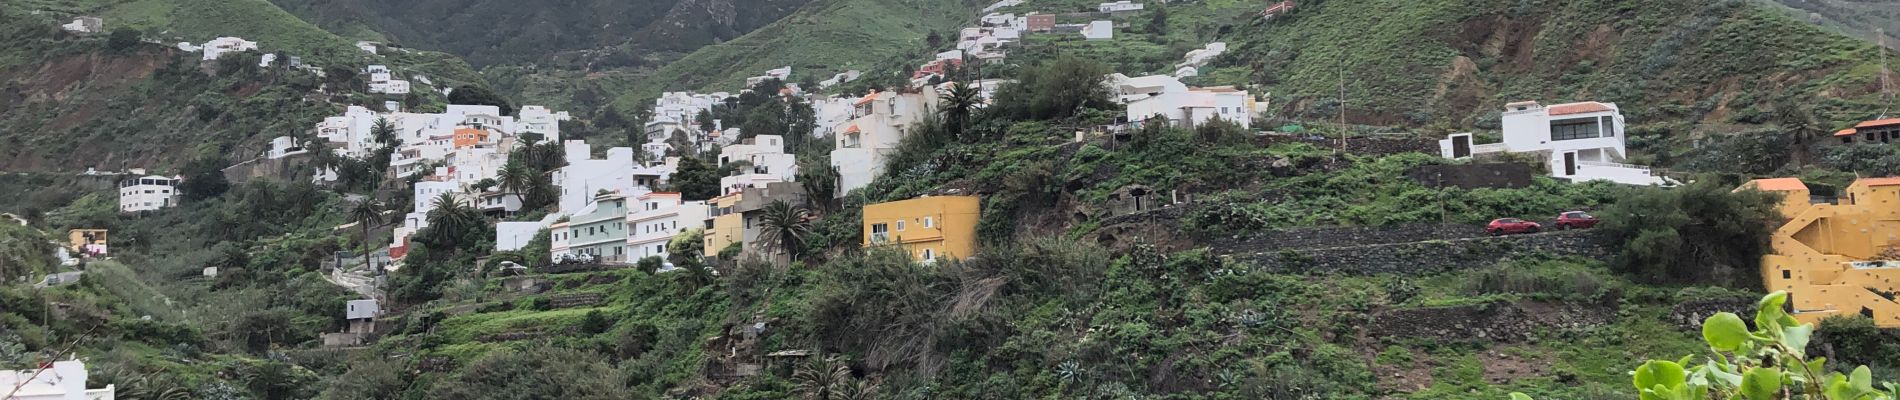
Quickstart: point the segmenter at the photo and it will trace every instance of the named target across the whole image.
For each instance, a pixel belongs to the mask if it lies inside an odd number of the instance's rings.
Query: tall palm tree
[[[449,193],[443,193],[433,200],[434,209],[427,213],[426,217],[435,237],[448,247],[454,247],[460,244],[466,232],[480,222],[479,213],[471,206]]]
[[[839,174],[836,168],[829,166],[828,162],[813,163],[818,166],[802,169],[796,178],[807,195],[807,202],[822,211],[832,211],[831,204],[836,195],[838,187]]]
[[[1799,94],[1791,92],[1772,100],[1774,109],[1770,117],[1785,131],[1791,140],[1793,162],[1798,165],[1805,164],[1810,158],[1808,143],[1811,139],[1826,132],[1811,105],[1812,101]]]
[[[511,159],[501,167],[497,172],[499,187],[504,195],[513,194],[520,200],[520,192],[528,186],[533,179],[534,172],[525,164]]]
[[[802,243],[811,233],[811,223],[812,215],[809,210],[799,206],[793,206],[781,200],[776,200],[761,210],[760,221],[760,240],[776,247],[781,251],[793,258],[798,258],[803,252]]]
[[[949,92],[940,110],[946,118],[951,132],[961,139],[973,113],[980,106],[982,101],[979,90],[975,85],[962,82],[957,82]]]
[[[385,118],[379,117],[373,123],[371,127],[371,134],[374,141],[385,146],[392,146],[398,140],[396,136],[397,132],[393,124]]]
[[[370,253],[372,252],[370,231],[372,226],[383,222],[383,206],[370,199],[366,199],[356,203],[349,212],[350,218],[361,225],[363,232],[362,241],[363,249],[362,253],[366,266],[370,266]],[[380,274],[381,268],[372,268]]]

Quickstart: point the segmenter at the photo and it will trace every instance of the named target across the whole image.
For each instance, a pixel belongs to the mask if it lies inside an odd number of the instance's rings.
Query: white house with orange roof
[[[910,92],[873,92],[853,102],[852,119],[839,124],[843,127],[834,131],[834,149],[831,153],[831,166],[837,169],[840,185],[837,195],[841,197],[852,190],[867,186],[874,179],[883,173],[887,157],[894,152],[910,126],[932,115],[936,111],[939,96],[935,88]]]
[[[1139,123],[1157,116],[1165,118],[1174,126],[1191,129],[1216,118],[1236,123],[1243,127],[1251,127],[1253,115],[1257,113],[1259,106],[1248,91],[1229,86],[1211,87],[1189,87],[1174,77],[1166,75],[1154,75],[1131,78],[1121,74],[1112,74],[1109,79],[1118,92],[1118,99],[1126,104],[1126,117],[1129,122]]]
[[[626,225],[632,229],[627,240],[629,259],[635,261],[648,257],[666,257],[668,244],[675,235],[688,230],[704,227],[706,221],[710,216],[710,207],[703,201],[683,201],[680,192],[653,192],[636,197],[632,211],[626,216]]]
[[[1900,118],[1887,118],[1862,122],[1853,127],[1836,132],[1834,136],[1844,144],[1853,144],[1857,143],[1870,144],[1886,144],[1900,141]]]
[[[1492,153],[1532,153],[1545,161],[1553,176],[1574,181],[1606,180],[1629,185],[1668,185],[1674,182],[1655,174],[1648,166],[1626,164],[1625,121],[1616,104],[1591,101],[1544,106],[1534,101],[1508,103],[1502,117],[1503,142],[1491,144],[1475,144],[1471,133],[1454,134],[1440,141],[1441,155],[1454,159]]]

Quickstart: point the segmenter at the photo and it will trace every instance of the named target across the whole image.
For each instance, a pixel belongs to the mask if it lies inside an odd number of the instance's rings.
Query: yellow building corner
[[[945,259],[962,259],[974,255],[976,243],[976,228],[980,214],[981,198],[973,196],[929,196],[914,199],[865,205],[863,209],[863,244],[866,248],[886,245],[901,246],[914,260],[927,263]]]
[[[1806,186],[1791,177],[1773,180],[1757,180],[1742,186],[1782,195],[1782,212],[1789,220],[1771,234],[1771,253],[1763,256],[1761,268],[1764,285],[1770,291],[1782,290],[1789,293],[1794,316],[1804,322],[1816,322],[1829,316],[1859,314],[1870,317],[1880,327],[1900,327],[1900,304],[1893,297],[1900,289],[1893,281],[1900,276],[1900,178],[1868,178],[1853,182],[1836,204],[1811,201]]]

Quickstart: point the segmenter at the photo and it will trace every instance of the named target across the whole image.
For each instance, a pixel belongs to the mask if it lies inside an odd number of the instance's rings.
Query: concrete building
[[[1144,9],[1144,5],[1140,3],[1136,3],[1126,0],[1120,0],[1122,1],[1100,3],[1097,11],[1105,13],[1139,11]]]
[[[1544,106],[1534,101],[1508,103],[1502,117],[1503,142],[1494,144],[1475,144],[1471,133],[1454,134],[1440,141],[1441,156],[1457,159],[1496,153],[1529,153],[1546,163],[1552,176],[1577,181],[1603,180],[1632,185],[1673,185],[1672,181],[1655,174],[1646,166],[1623,164],[1626,157],[1624,119],[1615,103],[1585,102]]]
[[[704,254],[713,255],[736,243],[740,244],[742,256],[780,257],[786,254],[785,250],[776,248],[775,244],[762,241],[762,211],[773,202],[784,202],[790,205],[799,205],[807,203],[808,197],[800,184],[789,182],[780,182],[759,185],[709,200],[712,208],[710,212],[711,217],[705,238],[707,245]]]
[[[1029,14],[1024,17],[1026,21],[1027,30],[1031,32],[1049,32],[1053,30],[1055,26],[1055,16],[1051,14]]]
[[[1225,53],[1227,46],[1225,42],[1213,42],[1206,44],[1203,48],[1190,51],[1184,55],[1183,62],[1176,64],[1175,78],[1183,78],[1197,76],[1200,68],[1206,65],[1215,58]]]
[[[75,253],[86,256],[108,256],[108,229],[70,229],[68,235],[68,247]]]
[[[258,43],[234,37],[221,37],[207,42],[200,47],[203,53],[202,60],[210,61],[219,59],[223,54],[235,52],[255,51],[259,48]]]
[[[1893,256],[1900,247],[1900,199],[1900,178],[1862,178],[1849,186],[1837,204],[1811,201],[1805,186],[1798,181],[1756,181],[1743,186],[1783,195],[1782,211],[1793,216],[1770,236],[1771,253],[1762,257],[1761,272],[1767,290],[1788,292],[1793,316],[1803,322],[1814,323],[1828,317],[1859,314],[1871,318],[1878,327],[1900,329],[1900,303],[1888,296],[1900,290],[1895,280],[1900,277],[1900,261]]]
[[[8,391],[8,400],[114,400],[116,395],[116,386],[111,384],[99,389],[88,389],[88,372],[83,362],[76,360],[50,362],[34,369],[0,371],[0,388]]]
[[[1132,123],[1142,123],[1156,116],[1163,117],[1176,127],[1190,129],[1217,118],[1238,124],[1242,127],[1251,127],[1251,120],[1261,107],[1247,91],[1228,86],[1200,88],[1186,86],[1175,77],[1164,75],[1153,75],[1131,78],[1121,74],[1112,74],[1110,80],[1118,91],[1118,100],[1126,104],[1126,119]]]
[[[743,246],[745,222],[742,215],[735,210],[745,192],[735,192],[716,197],[706,201],[709,205],[709,217],[706,221],[706,228],[703,234],[704,247],[703,254],[710,256],[717,256],[725,249],[736,244]]]
[[[784,153],[784,142],[782,137],[774,135],[761,135],[721,149],[718,165],[722,167],[732,163],[744,162],[750,166],[734,175],[721,178],[721,193],[728,193],[753,187],[759,187],[772,182],[790,182],[795,180],[797,169],[795,155]]]
[[[627,221],[628,206],[626,196],[618,193],[603,193],[596,196],[595,202],[588,207],[587,212],[573,215],[567,223],[568,240],[567,249],[568,253],[591,255],[597,262],[611,264],[626,264],[634,261],[629,255],[627,249],[630,230]]]
[[[272,139],[271,146],[266,155],[270,159],[278,159],[294,155],[305,154],[309,152],[293,138],[288,136],[280,136]]]
[[[77,33],[96,33],[103,32],[103,20],[96,17],[80,16],[70,23],[61,26],[64,30]]]
[[[177,188],[182,179],[170,177],[151,175],[126,180],[120,183],[119,197],[119,208],[121,212],[151,211],[178,205],[183,196]]]
[[[655,192],[636,197],[633,203],[637,209],[626,216],[626,224],[633,229],[627,240],[628,258],[636,262],[647,257],[667,257],[667,244],[680,233],[694,229],[702,229],[711,213],[710,208],[705,201],[682,201],[681,194],[673,192]]]
[[[830,153],[831,167],[838,169],[840,186],[837,194],[841,197],[853,190],[869,185],[871,181],[883,173],[887,157],[894,152],[910,126],[932,115],[936,111],[939,96],[936,90],[921,90],[914,92],[873,92],[854,102],[853,118],[844,123],[834,136],[835,149]]]
[[[848,71],[836,74],[829,78],[819,82],[819,88],[822,89],[857,80],[863,74],[858,70],[848,70]]]
[[[865,247],[886,246],[899,246],[915,260],[931,264],[939,260],[967,258],[975,254],[976,226],[979,218],[981,198],[971,196],[931,196],[914,199],[865,205],[863,211],[863,243]]]
[[[560,190],[559,210],[561,214],[570,215],[596,201],[598,192],[605,191],[626,195],[637,195],[652,189],[636,187],[633,183],[633,171],[635,166],[632,148],[620,147],[609,149],[605,159],[592,159],[590,147],[584,141],[570,140],[564,142],[566,158],[568,165],[554,172],[554,179]]]
[[[1900,118],[1889,118],[1862,122],[1853,127],[1836,132],[1834,136],[1844,144],[1887,144],[1900,141]]]

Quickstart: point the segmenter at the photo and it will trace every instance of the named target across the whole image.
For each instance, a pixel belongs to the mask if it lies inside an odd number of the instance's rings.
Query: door
[[[1452,144],[1452,159],[1471,157],[1472,136],[1468,135],[1451,136]]]
[[[1577,153],[1573,152],[1567,152],[1563,154],[1563,165],[1565,176],[1573,176],[1577,174]]]

